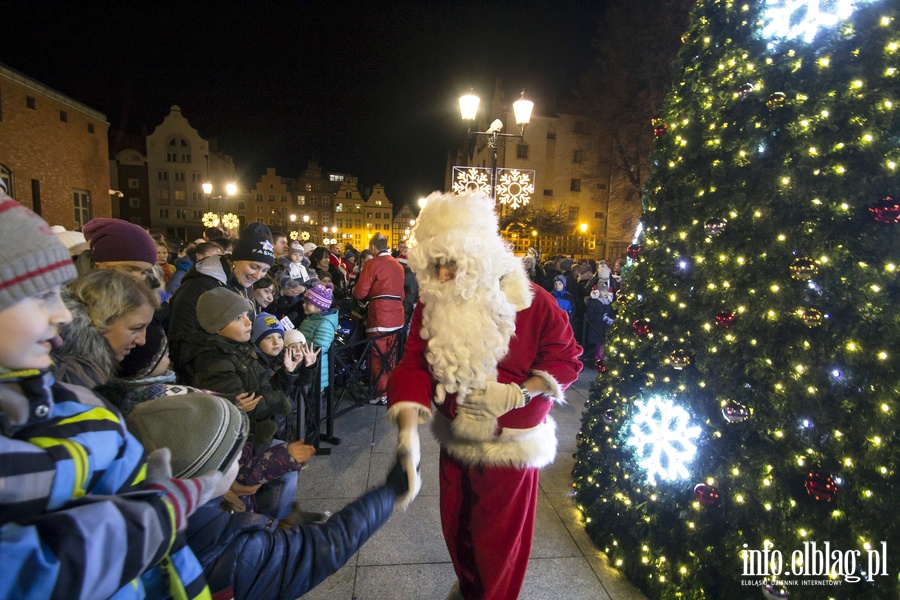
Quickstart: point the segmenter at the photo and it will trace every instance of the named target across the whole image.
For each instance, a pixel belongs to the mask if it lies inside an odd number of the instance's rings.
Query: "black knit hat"
[[[272,266],[275,260],[273,241],[269,228],[264,223],[253,222],[240,232],[239,238],[232,249],[231,258],[234,261],[242,260],[259,262]]]
[[[143,379],[150,375],[163,358],[168,350],[167,336],[161,327],[150,323],[146,329],[145,344],[141,346],[136,346],[120,363],[120,376],[125,379]]]

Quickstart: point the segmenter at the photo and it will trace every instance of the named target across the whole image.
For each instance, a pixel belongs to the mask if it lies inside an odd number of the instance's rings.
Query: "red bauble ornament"
[[[654,128],[654,135],[657,139],[663,136],[667,130],[668,126],[666,125],[662,125]]]
[[[640,337],[647,336],[651,331],[650,324],[646,320],[642,319],[638,319],[633,322],[632,325],[633,332]]]
[[[900,223],[900,201],[893,200],[891,197],[886,197],[868,209],[870,210],[873,220],[879,223],[890,224],[895,224]]]
[[[700,504],[705,507],[710,507],[716,505],[720,500],[720,494],[718,490],[711,486],[702,483],[695,486],[694,491],[695,497]]]
[[[594,364],[595,369],[599,374],[603,374],[607,372],[607,368],[604,359],[597,359]]]
[[[805,479],[804,486],[807,492],[814,500],[819,501],[829,502],[833,501],[837,493],[838,489],[837,483],[831,476],[819,473],[809,473]]]
[[[727,329],[733,326],[735,322],[736,318],[734,312],[729,310],[723,310],[718,313],[715,318],[716,324],[721,327]]]
[[[626,249],[626,254],[630,259],[636,259],[642,250],[642,245],[638,244],[630,244]]]

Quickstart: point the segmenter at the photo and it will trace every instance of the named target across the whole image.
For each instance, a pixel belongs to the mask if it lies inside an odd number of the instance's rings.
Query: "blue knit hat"
[[[284,337],[284,329],[277,318],[272,314],[261,312],[254,319],[251,336],[252,343],[257,344],[269,335],[273,333],[278,333]]]

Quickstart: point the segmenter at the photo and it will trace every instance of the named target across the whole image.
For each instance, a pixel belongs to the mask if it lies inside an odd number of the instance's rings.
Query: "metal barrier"
[[[331,449],[320,447],[321,441],[336,446],[342,441],[334,435],[334,420],[356,408],[367,404],[376,391],[374,386],[379,377],[373,377],[369,369],[373,356],[380,358],[381,367],[376,375],[385,377],[401,358],[406,337],[406,327],[374,337],[366,337],[363,324],[359,324],[350,335],[338,335],[329,352],[328,377],[329,385],[322,394],[320,373],[321,359],[316,364],[316,375],[308,389],[297,388],[293,397],[294,410],[289,421],[291,430],[287,436],[290,440],[299,439],[308,428],[306,418],[308,414],[315,432],[306,442],[316,448],[319,455],[330,454]],[[389,340],[384,351],[376,342]]]

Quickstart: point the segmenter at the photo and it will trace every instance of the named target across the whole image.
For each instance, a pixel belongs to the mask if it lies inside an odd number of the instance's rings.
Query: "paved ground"
[[[552,413],[558,424],[559,447],[556,462],[542,472],[535,535],[529,568],[520,598],[534,600],[562,598],[568,600],[647,600],[625,578],[612,568],[584,532],[579,511],[575,508],[571,476],[576,435],[594,371],[588,367],[567,393],[568,405],[554,408]],[[456,578],[441,534],[438,504],[438,446],[427,427],[421,427],[423,488],[407,512],[394,514],[386,525],[340,570],[303,598],[318,600],[443,600]],[[383,480],[394,458],[397,432],[384,418],[385,407],[363,406],[335,421],[335,434],[343,440],[328,456],[315,457],[300,474],[298,495],[306,511],[335,511]]]

